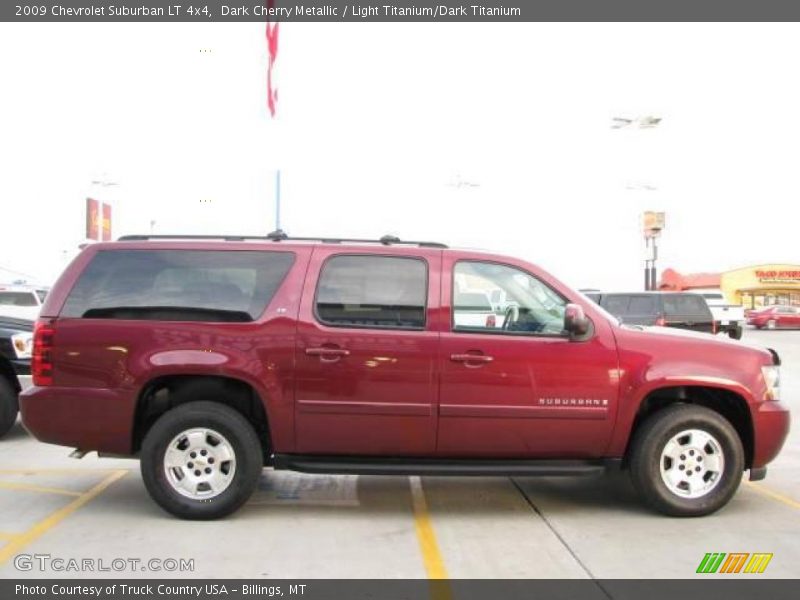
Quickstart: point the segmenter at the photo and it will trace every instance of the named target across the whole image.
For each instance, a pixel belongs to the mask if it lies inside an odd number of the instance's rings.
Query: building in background
[[[783,305],[800,306],[800,264],[766,264],[745,267],[721,273],[682,274],[673,269],[666,269],[662,274],[658,289],[679,291],[706,288],[719,288],[731,304],[743,305],[746,309],[778,304]]]

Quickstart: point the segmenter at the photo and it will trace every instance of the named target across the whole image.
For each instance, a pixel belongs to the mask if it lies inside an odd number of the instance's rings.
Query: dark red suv
[[[564,475],[593,473],[611,466],[626,468],[647,503],[670,515],[705,515],[723,506],[734,494],[746,469],[752,479],[762,479],[788,433],[789,413],[779,396],[779,359],[775,352],[701,334],[621,324],[601,308],[530,263],[511,258],[386,237],[378,241],[289,239],[280,231],[261,239],[134,236],[88,246],[64,273],[48,297],[35,330],[32,388],[21,395],[21,410],[26,428],[40,440],[113,455],[139,456],[146,486],[158,505],[185,518],[213,518],[232,513],[250,497],[264,466],[316,473],[504,475]]]

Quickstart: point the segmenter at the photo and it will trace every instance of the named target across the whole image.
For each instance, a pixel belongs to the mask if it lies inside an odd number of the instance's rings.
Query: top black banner
[[[321,22],[649,22],[662,21],[685,22],[800,21],[800,3],[793,0],[517,0],[482,2],[476,0],[428,2],[423,0],[355,2],[313,0],[296,2],[279,0],[74,0],[3,0],[0,4],[0,22]]]

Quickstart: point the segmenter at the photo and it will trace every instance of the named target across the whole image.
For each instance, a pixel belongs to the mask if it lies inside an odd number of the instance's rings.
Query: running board
[[[615,461],[603,460],[580,460],[446,459],[366,457],[274,454],[274,469],[279,470],[288,470],[316,474],[406,475],[416,475],[435,476],[443,475],[464,476],[568,476],[601,474],[614,465]]]

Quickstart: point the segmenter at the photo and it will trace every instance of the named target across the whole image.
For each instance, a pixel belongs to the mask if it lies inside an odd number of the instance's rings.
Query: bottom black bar
[[[285,598],[308,600],[410,600],[420,598],[435,600],[676,600],[742,600],[746,599],[793,600],[797,597],[797,580],[777,579],[762,579],[763,575],[740,574],[719,578],[710,574],[696,579],[664,580],[620,579],[612,580],[317,580],[217,580],[189,579],[177,580],[155,579],[142,580],[84,579],[0,580],[0,598],[47,600],[124,599],[155,600],[207,600],[223,598],[227,600]]]

